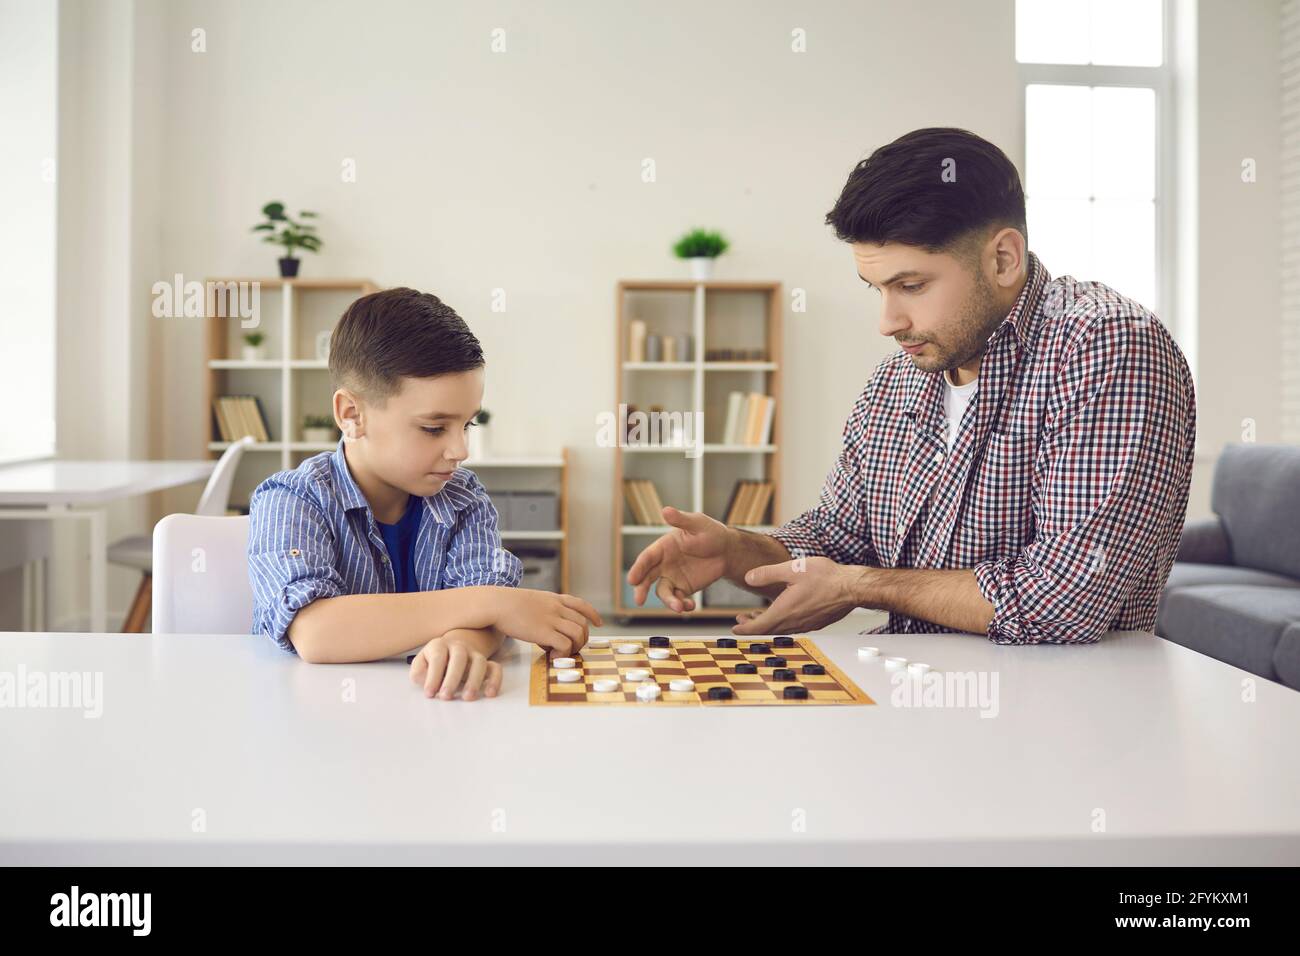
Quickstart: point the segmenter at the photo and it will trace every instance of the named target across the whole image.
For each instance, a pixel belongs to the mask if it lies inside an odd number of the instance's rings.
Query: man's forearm
[[[302,659],[316,663],[348,663],[381,659],[417,647],[456,628],[490,628],[495,624],[490,587],[464,587],[444,590],[387,594],[347,595],[318,599],[297,612],[288,635]]]
[[[744,575],[752,568],[787,561],[792,557],[785,545],[769,535],[732,528],[727,554],[727,564],[726,579],[752,592],[773,598],[784,589],[784,583],[759,588],[746,585]]]
[[[986,634],[994,614],[994,607],[981,593],[973,571],[969,569],[942,570],[905,568],[889,569],[861,567],[861,582],[858,590],[860,606],[890,611],[969,633]]]

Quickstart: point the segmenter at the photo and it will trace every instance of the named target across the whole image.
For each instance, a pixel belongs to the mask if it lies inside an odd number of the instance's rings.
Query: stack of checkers
[[[785,704],[869,704],[874,702],[833,665],[808,637],[785,635],[769,639],[718,638],[671,641],[666,637],[616,639],[593,638],[577,657],[550,661],[540,650],[534,660],[530,690],[531,704],[748,705]]]

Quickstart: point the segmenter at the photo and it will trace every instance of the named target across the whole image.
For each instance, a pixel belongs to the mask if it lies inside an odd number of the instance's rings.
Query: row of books
[[[721,442],[725,444],[736,445],[765,445],[770,443],[775,407],[775,397],[755,392],[747,393],[733,391],[728,395],[727,416]]]
[[[762,524],[771,501],[775,485],[769,480],[737,480],[726,509],[725,525],[757,525]]]
[[[636,523],[642,525],[659,525],[664,523],[662,516],[663,505],[653,481],[646,479],[624,479],[624,495]]]
[[[775,484],[769,480],[755,480],[743,479],[736,482],[725,512],[725,523],[729,525],[757,525],[762,524],[770,506]],[[624,496],[637,525],[664,525],[662,514],[663,505],[654,482],[648,479],[624,479]]]
[[[218,397],[213,400],[213,408],[220,435],[220,440],[229,442],[237,440],[245,436],[252,436],[256,441],[265,442],[270,440],[265,416],[259,398],[254,395],[231,395]]]

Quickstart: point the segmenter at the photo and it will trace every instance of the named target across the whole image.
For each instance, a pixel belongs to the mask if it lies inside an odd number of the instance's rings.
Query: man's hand
[[[672,529],[645,548],[637,558],[627,574],[627,582],[635,587],[634,599],[637,606],[643,605],[652,584],[666,607],[678,612],[694,610],[695,603],[691,595],[723,577],[727,570],[727,552],[732,530],[717,520],[701,513],[682,512],[673,507],[663,507],[663,516]]]
[[[484,632],[467,629],[457,629],[429,641],[414,658],[409,671],[412,682],[423,687],[426,698],[436,696],[442,700],[451,700],[459,688],[463,701],[473,701],[481,694],[486,697],[495,697],[499,691],[502,679],[502,668],[498,662],[490,660],[484,652]]]
[[[540,646],[548,651],[549,656],[570,656],[587,644],[590,624],[603,625],[602,617],[587,601],[571,595],[521,588],[494,588],[491,597],[491,615],[496,627],[511,637]]]
[[[809,557],[753,568],[745,576],[746,584],[755,587],[784,583],[784,588],[768,608],[738,615],[738,623],[731,631],[738,635],[769,634],[816,630],[838,621],[859,605],[864,579],[870,568],[838,564],[826,557]]]

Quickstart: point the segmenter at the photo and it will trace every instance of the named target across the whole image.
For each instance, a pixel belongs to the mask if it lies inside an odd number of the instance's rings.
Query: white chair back
[[[245,450],[257,442],[250,436],[246,436],[228,446],[218,461],[207,482],[196,509],[196,515],[225,517],[230,497],[232,484],[240,461]]]
[[[168,515],[159,521],[153,532],[152,631],[156,634],[202,633],[213,634],[246,634],[251,632],[253,601],[247,566],[248,516],[218,517],[177,513]]]

